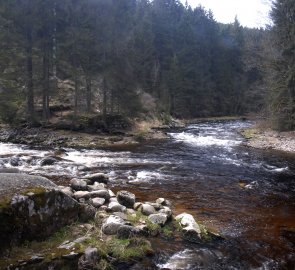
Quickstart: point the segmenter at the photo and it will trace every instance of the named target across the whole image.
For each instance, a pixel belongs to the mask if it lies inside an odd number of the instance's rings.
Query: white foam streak
[[[187,250],[184,250],[174,254],[175,255],[171,256],[167,262],[163,264],[159,264],[158,266],[160,269],[164,268],[162,269],[180,270],[184,270],[192,268],[190,267],[192,266],[188,263],[188,259],[194,255],[191,250],[185,249]]]
[[[180,141],[186,143],[197,146],[218,146],[229,147],[234,146],[240,144],[240,141],[227,139],[221,139],[214,136],[205,136],[195,135],[190,133],[184,132],[180,133],[170,133],[170,136],[176,140],[176,141]]]

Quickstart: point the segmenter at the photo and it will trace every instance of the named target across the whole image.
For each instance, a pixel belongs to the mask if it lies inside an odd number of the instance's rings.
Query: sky
[[[271,0],[188,0],[188,4],[194,8],[199,5],[201,5],[207,10],[211,9],[217,22],[228,23],[233,22],[236,14],[241,25],[246,26],[252,28],[258,28],[263,27],[267,24],[271,24],[271,20],[269,18],[269,14],[271,7]],[[184,2],[186,0],[181,0]]]

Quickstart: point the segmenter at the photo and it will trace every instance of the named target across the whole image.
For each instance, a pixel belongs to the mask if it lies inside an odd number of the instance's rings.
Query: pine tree
[[[290,130],[295,128],[295,2],[292,0],[278,0],[274,3],[271,15],[274,23],[273,31],[275,44],[279,53],[274,61],[273,69],[274,68],[275,75],[273,79],[272,96],[272,105],[271,107],[274,113],[274,117],[277,128],[284,130],[286,129]]]

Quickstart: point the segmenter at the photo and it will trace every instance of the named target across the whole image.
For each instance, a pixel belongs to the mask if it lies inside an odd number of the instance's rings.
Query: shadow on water
[[[28,172],[47,176],[59,183],[66,183],[72,177],[82,177],[90,172],[103,171],[109,175],[113,190],[127,189],[136,194],[138,200],[143,201],[154,200],[158,197],[164,197],[172,201],[175,213],[188,212],[196,216],[198,220],[208,227],[219,231],[225,236],[225,240],[206,245],[192,244],[179,240],[153,239],[153,245],[158,252],[153,260],[147,259],[131,269],[295,269],[295,156],[274,151],[265,151],[246,148],[241,144],[243,140],[236,130],[252,125],[250,122],[228,121],[226,122],[205,122],[169,133],[171,139],[158,142],[151,142],[132,149],[114,150],[88,150],[80,151],[68,149],[60,161],[52,166],[39,166],[38,160],[49,154],[48,152],[17,148],[13,146],[2,145],[7,152],[16,152],[20,160],[19,169]],[[10,167],[8,154],[3,150],[0,158],[0,165]],[[36,157],[37,162],[31,163],[29,156]]]

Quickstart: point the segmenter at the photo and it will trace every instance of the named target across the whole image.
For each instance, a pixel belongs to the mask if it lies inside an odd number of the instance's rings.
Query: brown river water
[[[134,193],[140,201],[154,200],[159,197],[165,197],[172,202],[175,213],[187,212],[192,214],[206,226],[221,233],[226,239],[209,244],[192,244],[179,239],[172,240],[157,238],[151,241],[158,254],[136,265],[131,269],[295,269],[295,155],[268,150],[257,150],[244,147],[238,130],[252,124],[246,121],[222,121],[220,122],[206,122],[189,126],[180,130],[169,131],[170,139],[146,143],[135,148],[120,150],[79,150],[67,149],[61,156],[60,161],[51,166],[40,166],[40,160],[44,157],[52,154],[55,149],[43,150],[9,144],[0,144],[0,168],[14,167],[29,173],[47,176],[58,184],[64,184],[72,177],[81,177],[90,172],[102,171],[110,176],[112,190],[126,189]]]

